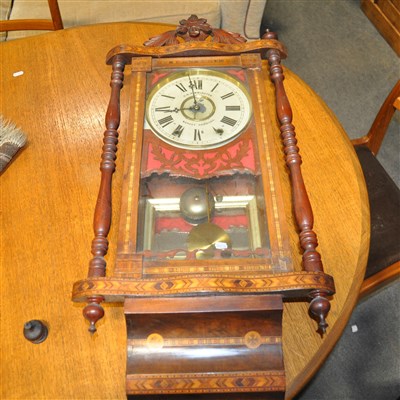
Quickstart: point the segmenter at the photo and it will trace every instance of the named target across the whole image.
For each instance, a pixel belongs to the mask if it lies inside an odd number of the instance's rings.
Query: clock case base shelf
[[[95,296],[101,296],[105,302],[122,303],[127,298],[161,298],[171,296],[188,296],[193,295],[201,297],[206,296],[223,296],[231,294],[240,296],[247,294],[281,294],[284,299],[295,298],[307,298],[316,290],[320,290],[332,295],[334,291],[333,277],[320,272],[294,272],[289,273],[269,275],[265,274],[259,277],[245,275],[213,276],[189,275],[183,276],[147,279],[117,278],[107,277],[90,278],[76,282],[73,288],[73,298],[75,302],[84,302]]]
[[[264,295],[262,296],[224,296],[201,298],[127,299],[124,306],[127,329],[127,393],[135,396],[154,394],[163,395],[186,394],[217,393],[221,396],[236,393],[248,394],[253,392],[265,394],[263,398],[268,399],[268,392],[273,392],[274,399],[283,399],[285,388],[285,376],[283,364],[282,341],[282,298],[278,295]]]

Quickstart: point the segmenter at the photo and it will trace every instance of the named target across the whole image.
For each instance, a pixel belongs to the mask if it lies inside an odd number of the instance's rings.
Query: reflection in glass
[[[236,174],[202,180],[180,177],[172,177],[167,173],[160,175],[154,174],[147,178],[143,178],[140,193],[139,232],[139,249],[148,260],[167,259],[252,258],[269,256],[269,241],[267,235],[266,218],[262,193],[262,186],[253,174]]]

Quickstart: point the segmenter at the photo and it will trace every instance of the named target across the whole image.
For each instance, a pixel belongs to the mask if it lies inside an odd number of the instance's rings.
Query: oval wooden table
[[[1,293],[2,399],[125,399],[126,332],[122,307],[106,305],[106,317],[99,323],[98,332],[92,337],[87,331],[88,326],[82,317],[82,305],[71,303],[71,291],[73,282],[86,277],[92,236],[92,220],[100,176],[99,168],[105,113],[109,97],[109,80],[111,69],[105,65],[105,56],[109,49],[120,43],[142,44],[149,37],[167,30],[167,26],[159,24],[117,23],[74,28],[1,44],[2,72],[1,106],[3,115],[21,127],[28,135],[28,144],[1,175],[2,226]],[[286,70],[286,89],[292,105],[299,144],[303,160],[303,173],[315,216],[315,229],[319,238],[319,246],[326,272],[334,276],[337,290],[328,319],[329,329],[323,340],[316,332],[316,324],[307,314],[308,302],[285,303],[283,332],[285,365],[288,385],[287,398],[293,397],[318,369],[340,336],[355,304],[366,264],[369,242],[369,214],[367,196],[361,170],[349,140],[334,116],[319,97],[291,71]],[[29,343],[22,334],[24,323],[32,319],[41,319],[49,324],[49,337],[40,345]],[[128,90],[123,91],[118,165],[122,166]],[[289,218],[292,218],[287,173],[281,156],[281,176]],[[109,266],[113,265],[117,229],[111,228]],[[266,84],[271,115],[275,121],[273,86],[268,80]],[[117,222],[120,197],[119,191],[115,188],[113,219]],[[123,172],[120,166],[115,175],[114,188],[120,187]],[[281,146],[277,128],[276,149],[281,155]],[[297,235],[293,227],[293,247],[297,250]],[[298,264],[301,254],[295,254]]]

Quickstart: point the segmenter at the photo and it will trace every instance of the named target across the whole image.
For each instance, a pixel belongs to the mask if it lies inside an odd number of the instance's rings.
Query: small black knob
[[[25,323],[23,333],[25,338],[31,342],[35,344],[37,344],[41,343],[47,338],[48,334],[48,329],[47,327],[42,321],[38,320],[32,320]]]

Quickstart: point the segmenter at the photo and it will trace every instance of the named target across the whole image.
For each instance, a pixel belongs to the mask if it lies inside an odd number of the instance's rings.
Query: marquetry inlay
[[[217,373],[165,374],[127,375],[127,392],[131,394],[152,394],[156,393],[163,394],[192,393],[218,393],[249,392],[260,392],[281,391],[285,391],[285,380],[284,371],[267,371],[253,372],[242,371],[230,373]]]
[[[168,347],[203,347],[219,345],[228,346],[245,346],[250,349],[255,349],[262,345],[269,345],[280,344],[282,340],[280,336],[262,336],[258,331],[249,331],[242,337],[209,337],[195,338],[197,337],[189,338],[165,338],[158,333],[151,333],[146,339],[128,339],[128,350],[133,350],[140,347],[146,347],[151,350],[156,350]]]

